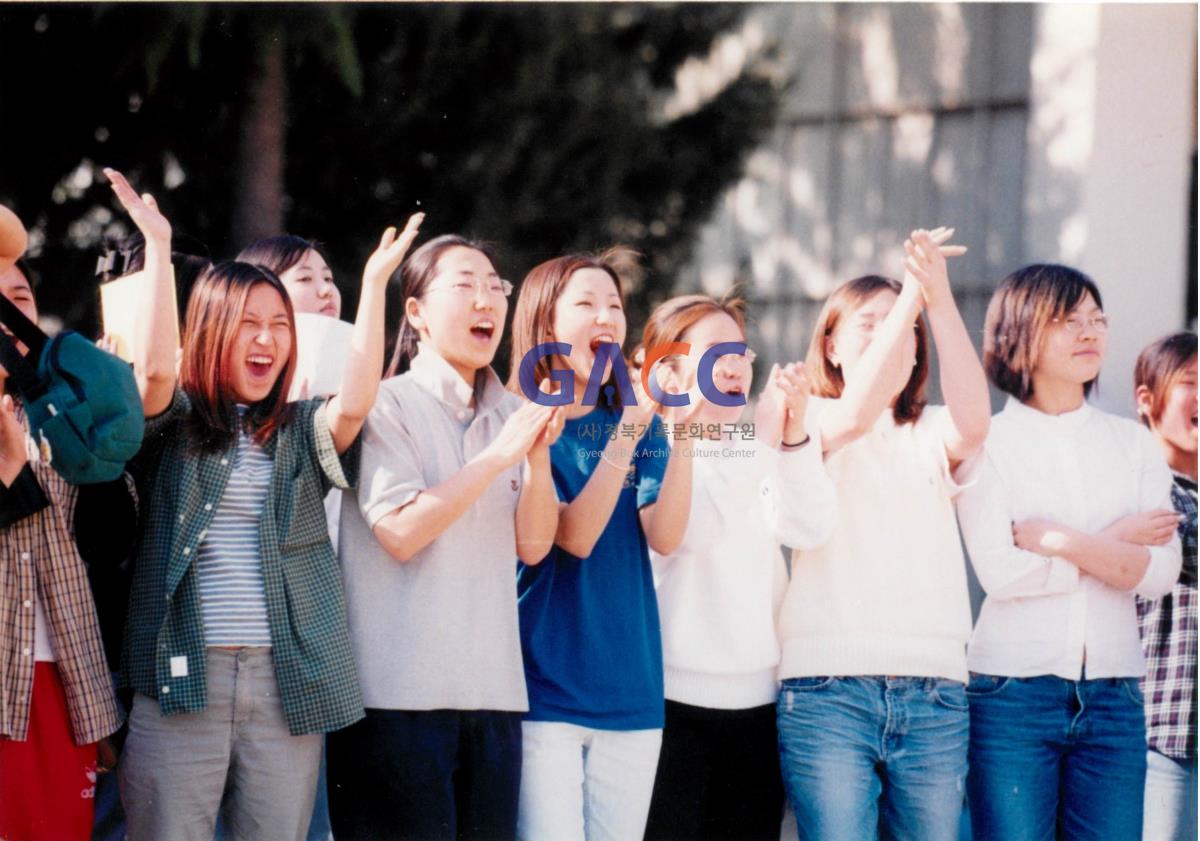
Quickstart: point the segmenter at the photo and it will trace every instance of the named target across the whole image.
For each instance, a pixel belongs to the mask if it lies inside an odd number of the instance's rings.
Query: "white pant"
[[[523,722],[523,751],[517,834],[520,841],[629,841],[643,838],[654,784],[662,738],[662,730],[613,731],[588,728],[567,723],[529,721]]]
[[[1197,764],[1195,758],[1188,762],[1178,762],[1154,750],[1149,750],[1147,754],[1147,770],[1144,806],[1143,841],[1194,841],[1197,837]]]

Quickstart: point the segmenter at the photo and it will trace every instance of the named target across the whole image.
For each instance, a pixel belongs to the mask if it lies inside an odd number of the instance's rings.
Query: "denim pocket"
[[[931,694],[936,702],[947,709],[957,712],[967,712],[969,708],[964,685],[958,681],[939,679],[931,690]]]
[[[786,691],[790,690],[803,692],[817,690],[825,688],[831,685],[835,679],[833,676],[815,676],[813,677],[798,677],[785,679],[782,683],[781,688]]]
[[[972,673],[968,684],[965,689],[966,696],[983,697],[997,694],[1007,686],[1012,679],[1011,677],[976,673]]]
[[[1139,679],[1135,678],[1121,678],[1122,690],[1129,700],[1140,708],[1144,707],[1145,703],[1144,694],[1141,688]]]

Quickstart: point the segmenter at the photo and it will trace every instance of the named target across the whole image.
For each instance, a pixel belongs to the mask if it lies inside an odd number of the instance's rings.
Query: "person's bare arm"
[[[139,301],[133,345],[134,372],[146,417],[154,417],[165,411],[171,403],[177,378],[176,355],[179,344],[179,327],[175,301],[174,277],[171,262],[171,227],[150,194],[138,195],[123,175],[112,169],[104,169],[115,194],[145,238],[145,274],[147,278],[145,293]]]
[[[384,321],[387,285],[418,233],[424,214],[418,213],[410,217],[404,229],[398,235],[394,227],[386,228],[378,247],[368,260],[363,273],[361,291],[354,328],[350,338],[350,349],[344,365],[341,390],[329,402],[327,409],[328,422],[336,451],[341,455],[352,445],[375,401],[382,373],[385,340]]]
[[[490,484],[505,470],[522,460],[544,430],[553,409],[530,402],[514,412],[505,423],[499,436],[486,448],[450,478],[433,487],[423,490],[410,502],[381,517],[373,527],[374,536],[391,556],[401,562],[407,562],[444,532],[476,502]]]
[[[951,471],[974,454],[984,445],[990,424],[991,406],[985,374],[955,301],[949,281],[945,257],[926,230],[918,230],[904,243],[907,254],[906,269],[916,278],[924,294],[927,316],[938,356],[941,390],[945,400],[950,422],[944,433],[944,442]]]

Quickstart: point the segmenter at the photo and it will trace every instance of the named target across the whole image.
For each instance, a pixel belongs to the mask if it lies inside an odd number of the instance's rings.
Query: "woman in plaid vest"
[[[1181,574],[1169,593],[1157,600],[1137,598],[1137,610],[1147,670],[1143,685],[1148,745],[1143,834],[1145,840],[1195,839],[1197,831],[1197,710],[1196,687],[1197,634],[1197,335],[1186,331],[1163,338],[1142,351],[1135,367],[1135,394],[1140,418],[1150,429],[1164,453],[1173,475],[1172,504],[1180,519],[1177,529],[1184,549]]]

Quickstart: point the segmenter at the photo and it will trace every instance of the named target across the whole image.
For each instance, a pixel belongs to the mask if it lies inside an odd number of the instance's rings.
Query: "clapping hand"
[[[756,437],[776,447],[782,441],[795,443],[805,438],[805,415],[811,391],[805,366],[800,361],[773,366],[768,376],[768,380],[755,411]]]

